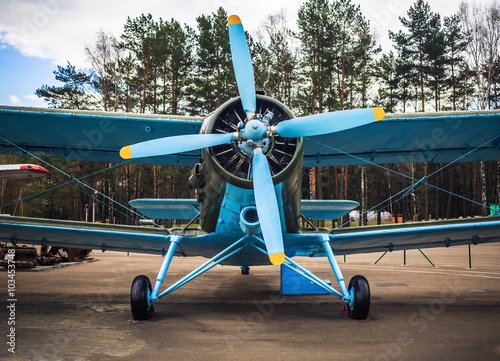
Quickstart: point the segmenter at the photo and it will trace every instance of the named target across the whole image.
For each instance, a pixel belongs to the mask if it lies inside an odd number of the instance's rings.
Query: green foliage
[[[43,98],[54,108],[83,109],[88,109],[90,105],[90,100],[88,95],[85,90],[85,86],[89,84],[91,80],[91,76],[82,70],[76,70],[76,68],[68,62],[66,68],[58,65],[56,71],[54,71],[55,79],[64,84],[64,85],[60,87],[44,85],[35,91],[36,95]]]
[[[207,16],[203,15],[197,18],[198,29],[195,66],[195,74],[191,79],[190,95],[188,97],[191,114],[196,115],[207,115],[232,97],[236,95],[237,89],[235,85],[235,79],[231,61],[231,57],[229,43],[229,37],[227,29],[227,20],[228,16],[226,12],[223,8],[219,8],[217,12]]]

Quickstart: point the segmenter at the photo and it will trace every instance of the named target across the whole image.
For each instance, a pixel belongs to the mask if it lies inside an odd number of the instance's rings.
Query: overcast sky
[[[34,95],[34,91],[43,84],[57,85],[52,72],[56,69],[56,64],[63,65],[68,61],[80,68],[88,67],[84,54],[84,45],[95,43],[95,33],[101,29],[118,37],[122,32],[127,16],[136,17],[143,13],[151,13],[156,20],[172,18],[196,28],[196,17],[202,14],[208,15],[214,12],[221,6],[230,14],[239,14],[246,29],[253,35],[268,15],[286,9],[290,26],[295,26],[297,12],[304,0],[118,0],[0,0],[0,105],[47,106]],[[352,0],[354,4],[359,4],[364,15],[372,23],[372,28],[378,36],[384,52],[390,49],[391,44],[387,36],[388,29],[396,30],[400,27],[399,16],[405,16],[408,9],[416,0]],[[455,0],[428,0],[432,10],[446,16],[457,12],[459,2]],[[481,3],[489,3],[494,0],[475,0]]]

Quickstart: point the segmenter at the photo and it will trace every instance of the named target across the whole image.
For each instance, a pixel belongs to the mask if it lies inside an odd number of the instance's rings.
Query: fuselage
[[[227,235],[235,239],[241,238],[245,234],[240,226],[240,214],[244,208],[255,205],[252,176],[251,156],[246,153],[245,145],[240,142],[235,142],[228,144],[204,149],[202,155],[202,162],[196,165],[190,180],[191,185],[197,188],[197,197],[200,203],[200,228],[207,233],[215,232],[223,237]],[[280,212],[281,226],[286,233],[299,233],[300,203],[301,199],[303,142],[303,138],[291,138],[273,137],[268,139],[263,151],[269,163]],[[234,132],[239,124],[245,117],[239,98],[234,98],[226,103],[204,121],[200,133]],[[292,112],[281,103],[267,96],[257,95],[257,111],[271,126],[294,117]]]

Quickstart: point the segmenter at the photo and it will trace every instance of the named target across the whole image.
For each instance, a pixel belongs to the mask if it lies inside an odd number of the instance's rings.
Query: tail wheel
[[[149,278],[143,275],[139,275],[133,280],[131,290],[131,308],[132,316],[134,320],[146,320],[151,318],[154,313],[154,309],[153,305],[149,301],[149,296],[151,293],[152,288]]]
[[[370,306],[370,291],[369,284],[366,278],[360,275],[355,275],[350,281],[348,287],[349,292],[354,296],[354,298],[350,305],[346,305],[347,313],[348,317],[354,319],[365,319],[368,317]]]

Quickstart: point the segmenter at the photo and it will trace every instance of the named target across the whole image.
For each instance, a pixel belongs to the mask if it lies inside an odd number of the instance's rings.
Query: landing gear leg
[[[137,276],[132,283],[131,292],[131,311],[134,320],[146,320],[151,318],[154,313],[154,308],[153,303],[157,301],[158,290],[162,283],[174,254],[176,247],[181,238],[173,235],[170,239],[170,245],[157,278],[154,288],[153,290],[149,278],[143,275]]]
[[[241,274],[244,275],[249,275],[250,271],[250,267],[246,266],[241,266]]]
[[[365,277],[358,275],[354,276],[350,281],[348,287],[346,287],[343,276],[336,260],[329,241],[329,237],[326,233],[322,238],[323,247],[326,253],[337,280],[341,288],[343,296],[342,298],[346,303],[345,312],[349,318],[356,319],[365,319],[368,317],[370,306],[370,290],[368,282]]]

